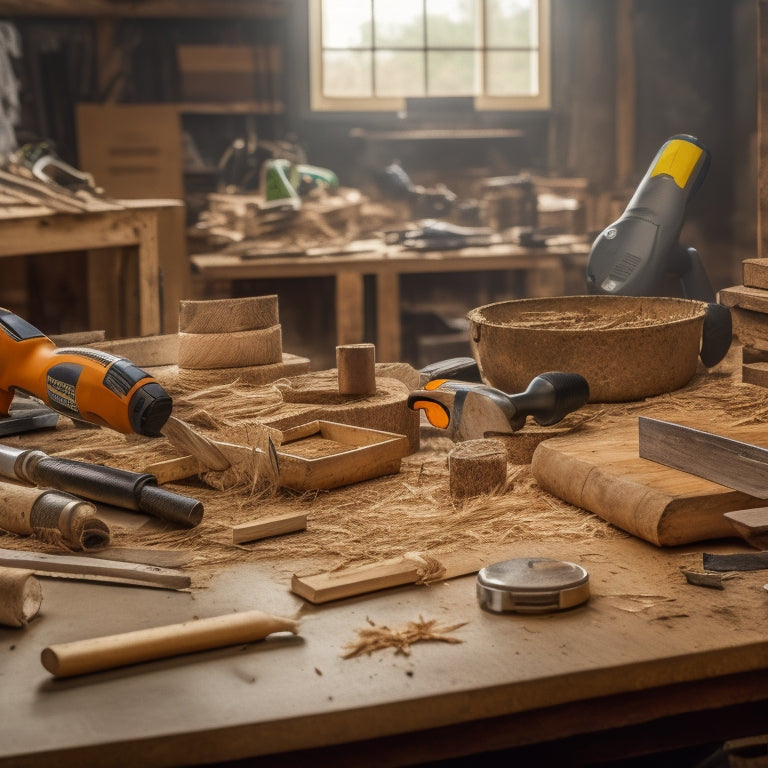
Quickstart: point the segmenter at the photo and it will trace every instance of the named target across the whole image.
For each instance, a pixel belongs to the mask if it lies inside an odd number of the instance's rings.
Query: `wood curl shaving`
[[[465,641],[450,635],[468,622],[463,622],[444,627],[438,626],[436,619],[425,620],[420,616],[418,621],[410,621],[402,629],[391,629],[385,625],[378,626],[371,622],[371,626],[357,631],[358,641],[343,646],[348,650],[343,654],[342,658],[347,659],[363,655],[370,655],[376,651],[394,648],[396,654],[410,655],[411,646],[416,642],[431,641],[437,641],[452,644],[458,644]]]

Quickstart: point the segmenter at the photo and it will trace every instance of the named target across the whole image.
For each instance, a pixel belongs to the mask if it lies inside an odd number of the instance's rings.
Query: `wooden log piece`
[[[376,393],[375,358],[375,346],[370,343],[341,345],[336,347],[336,355],[339,393],[345,395],[367,395]]]
[[[179,333],[179,368],[196,369],[209,369],[232,368],[274,364],[282,361],[282,348],[281,325],[275,325],[269,328],[239,331],[228,333]]]
[[[274,616],[258,611],[248,611],[106,636],[98,637],[45,647],[41,655],[41,661],[46,670],[57,677],[68,677],[137,663],[215,648],[253,642],[264,638],[273,633],[284,631],[298,634],[298,622],[292,619]]]
[[[42,590],[39,582],[32,571],[23,569],[0,567],[0,625],[15,627],[23,626],[38,613],[42,600]]]
[[[507,473],[507,452],[503,441],[492,439],[477,439],[459,443],[450,452],[448,458],[450,494],[454,500],[460,500],[498,491],[505,485]]]
[[[228,299],[198,300],[185,300],[179,302],[179,332],[194,334],[221,334],[252,330],[266,329],[279,324],[278,298],[276,294],[263,296]]]

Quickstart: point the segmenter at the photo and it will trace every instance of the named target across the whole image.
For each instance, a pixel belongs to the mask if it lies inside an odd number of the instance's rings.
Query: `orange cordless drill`
[[[74,420],[105,426],[125,434],[135,433],[156,438],[172,412],[172,399],[155,379],[126,359],[89,348],[57,348],[54,342],[29,323],[8,310],[0,308],[0,415],[7,415],[15,392],[25,393],[38,398],[53,410]]]

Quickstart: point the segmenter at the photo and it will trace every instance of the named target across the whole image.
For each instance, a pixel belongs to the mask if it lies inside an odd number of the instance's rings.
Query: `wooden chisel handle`
[[[145,661],[260,640],[275,632],[287,631],[298,634],[298,622],[292,619],[274,616],[258,611],[248,611],[175,624],[82,640],[46,647],[41,654],[42,665],[56,677],[68,677],[127,665]]]

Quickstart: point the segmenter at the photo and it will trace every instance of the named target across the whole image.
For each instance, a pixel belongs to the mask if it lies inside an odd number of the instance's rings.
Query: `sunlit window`
[[[472,98],[476,109],[545,109],[549,107],[549,0],[310,0],[312,48],[312,108],[318,110],[402,110],[407,98]]]

